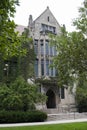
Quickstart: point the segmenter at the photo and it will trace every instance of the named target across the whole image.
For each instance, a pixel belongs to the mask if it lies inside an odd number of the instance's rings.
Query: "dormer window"
[[[49,23],[50,18],[49,20],[49,15],[47,18],[47,19]]]

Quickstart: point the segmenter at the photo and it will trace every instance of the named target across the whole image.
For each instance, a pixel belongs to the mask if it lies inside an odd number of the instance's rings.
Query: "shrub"
[[[87,112],[87,89],[81,88],[77,88],[76,94],[76,98],[77,106],[79,112]]]
[[[0,123],[16,123],[31,122],[41,122],[46,120],[47,118],[47,114],[43,112],[39,111],[29,111],[25,112],[21,111],[0,111]]]
[[[25,81],[24,78],[23,79],[20,75],[16,80],[7,86],[6,84],[0,84],[0,110],[13,111],[26,111],[33,110],[37,109],[35,107],[35,103],[40,102],[47,101],[45,100],[46,98],[47,97],[39,92],[38,91],[38,86],[35,84],[30,84]]]

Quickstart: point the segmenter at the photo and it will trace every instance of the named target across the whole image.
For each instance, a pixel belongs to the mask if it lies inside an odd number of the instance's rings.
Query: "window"
[[[46,24],[45,26],[45,31],[49,30],[48,29],[48,26]]]
[[[41,40],[40,43],[41,51],[41,55],[45,54],[44,53],[44,47],[43,40]]]
[[[36,59],[35,62],[35,76],[38,77],[38,59]]]
[[[64,87],[61,87],[61,99],[64,99],[65,98],[65,94]]]
[[[50,46],[50,54],[52,57],[53,53],[52,48],[54,47]]]
[[[46,41],[45,50],[45,54],[48,55],[49,55],[49,43],[50,42]]]
[[[51,26],[44,24],[42,24],[41,27],[41,31],[44,32],[50,32],[54,34],[56,34],[56,27]],[[49,22],[49,17],[47,17],[47,18]]]
[[[44,60],[42,58],[41,63],[41,74],[43,77],[44,73]]]
[[[49,75],[49,60],[46,60],[46,75]]]
[[[34,43],[34,49],[36,56],[38,53],[38,40],[35,40]]]
[[[42,29],[41,29],[44,33],[45,29],[45,25],[43,23],[41,26]]]
[[[54,26],[53,28],[53,32],[55,35],[56,31],[55,32],[56,28]]]
[[[54,45],[54,56],[57,55],[56,45],[55,47]]]
[[[51,68],[51,76],[53,76],[53,68]]]
[[[50,71],[51,71],[50,74],[50,76],[53,76],[53,67],[50,67]],[[50,66],[54,63],[53,62],[51,59],[50,64]]]
[[[47,18],[47,19],[49,23],[50,18],[49,20],[49,15]]]

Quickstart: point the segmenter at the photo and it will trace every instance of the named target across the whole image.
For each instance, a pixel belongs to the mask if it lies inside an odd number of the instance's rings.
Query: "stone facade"
[[[55,68],[51,68],[49,67],[52,62],[52,58],[57,54],[55,47],[56,46],[51,46],[49,42],[48,32],[50,32],[54,34],[55,35],[59,35],[61,32],[59,23],[57,21],[54,16],[51,12],[49,8],[48,6],[47,8],[37,19],[33,21],[32,14],[31,16],[30,14],[28,27],[30,31],[30,36],[33,38],[34,42],[34,46],[36,55],[35,68],[35,73],[36,79],[44,78],[42,79],[44,80],[48,80],[48,83],[41,83],[40,90],[41,92],[46,94],[48,98],[48,99],[45,105],[44,104],[44,109],[51,108],[58,108],[59,106],[64,107],[66,107],[72,104],[75,104],[74,96],[71,94],[68,87],[60,88],[59,87],[57,84],[58,83],[52,82],[52,83],[49,81],[53,80],[49,77],[53,77],[55,79],[56,74],[56,70]],[[41,106],[38,107],[41,108]]]

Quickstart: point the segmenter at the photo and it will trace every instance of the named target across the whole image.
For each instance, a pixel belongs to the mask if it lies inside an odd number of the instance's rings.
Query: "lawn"
[[[87,123],[85,122],[83,123],[69,123],[63,124],[59,124],[51,125],[53,124],[49,125],[43,125],[35,126],[31,126],[17,127],[12,127],[4,128],[0,128],[0,130],[87,130]]]

